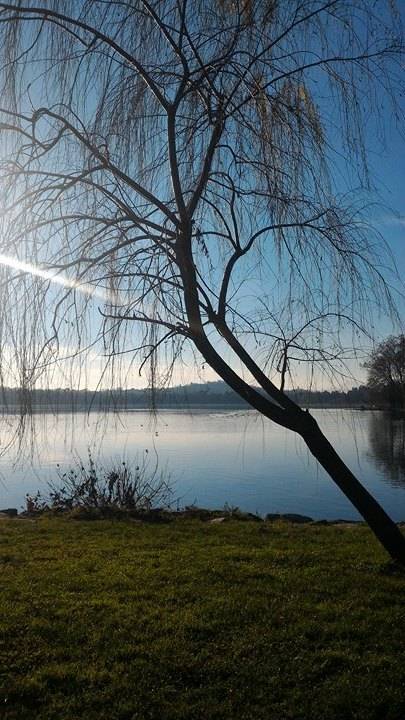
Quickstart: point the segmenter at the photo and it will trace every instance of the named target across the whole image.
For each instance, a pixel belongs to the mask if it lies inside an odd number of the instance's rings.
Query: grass
[[[0,523],[1,600],[0,605],[0,716],[7,720],[32,718],[57,720],[204,719],[399,720],[405,719],[405,575],[391,571],[385,555],[365,527],[309,526],[230,521],[219,525],[187,520],[158,525],[108,521],[86,522],[42,518],[35,520],[5,520]]]

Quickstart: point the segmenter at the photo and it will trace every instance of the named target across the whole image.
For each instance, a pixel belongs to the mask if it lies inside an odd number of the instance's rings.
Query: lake
[[[14,443],[5,451],[17,428],[17,418],[9,415],[0,419],[0,442],[3,453],[0,458],[0,507],[24,507],[25,493],[47,492],[47,481],[58,479],[58,464],[62,473],[73,467],[79,458],[86,460],[89,447],[94,458],[107,465],[124,460],[135,465],[146,449],[152,465],[157,454],[160,469],[170,474],[179,506],[194,504],[210,508],[220,508],[226,504],[263,515],[269,512],[290,512],[306,514],[318,519],[358,519],[358,514],[308,452],[304,444],[297,436],[260,417],[255,411],[206,410],[163,410],[154,418],[146,411],[127,411],[107,416],[84,413],[34,416],[26,432],[24,443],[20,448]],[[405,419],[391,418],[378,411],[332,410],[313,410],[314,414],[324,432],[349,466],[395,520],[405,520]]]

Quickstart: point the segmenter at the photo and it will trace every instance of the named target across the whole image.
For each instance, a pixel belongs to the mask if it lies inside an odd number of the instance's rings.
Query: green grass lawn
[[[0,716],[6,719],[43,718],[59,720],[174,719],[323,719],[405,720],[405,575],[391,571],[386,557],[365,527],[307,526],[232,521],[220,524],[185,521],[154,525],[120,522],[44,519],[32,520],[8,520],[0,522],[1,619],[0,658]]]

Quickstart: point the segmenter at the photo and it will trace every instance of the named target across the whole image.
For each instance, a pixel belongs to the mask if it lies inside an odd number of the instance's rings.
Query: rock
[[[298,514],[285,514],[281,517],[286,520],[290,522],[297,523],[308,523],[313,522],[313,518],[311,517]]]
[[[18,513],[17,509],[15,508],[6,508],[0,510],[0,514],[9,517],[17,517]]]
[[[247,512],[243,512],[235,515],[236,519],[244,521],[262,522],[264,520],[258,515],[253,513]]]
[[[280,520],[286,521],[298,524],[309,523],[313,522],[313,518],[306,516],[298,514],[290,513],[282,514],[274,513],[270,513],[266,515],[266,521],[273,522]]]

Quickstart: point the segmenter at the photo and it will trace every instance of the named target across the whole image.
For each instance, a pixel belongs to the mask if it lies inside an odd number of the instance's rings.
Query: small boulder
[[[6,508],[0,510],[0,514],[9,517],[17,517],[18,513],[17,509],[15,508]]]
[[[313,522],[313,518],[312,518],[308,516],[297,514],[285,514],[281,517],[286,520],[293,523],[308,523]]]
[[[236,519],[244,521],[263,522],[262,518],[258,515],[253,513],[247,512],[240,512],[235,515]]]
[[[292,513],[281,514],[277,513],[270,513],[266,515],[266,521],[273,522],[280,520],[298,524],[309,523],[313,522],[312,518],[308,516]]]

